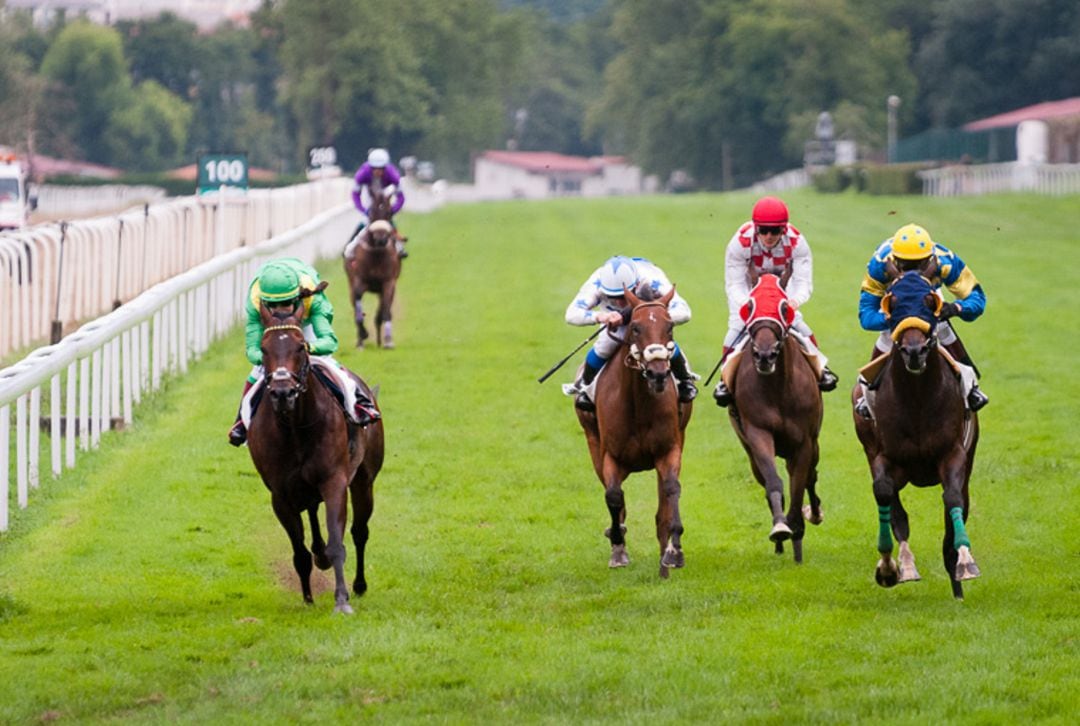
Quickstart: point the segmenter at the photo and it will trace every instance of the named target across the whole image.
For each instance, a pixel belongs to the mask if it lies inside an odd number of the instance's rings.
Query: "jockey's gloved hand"
[[[955,302],[943,304],[942,308],[937,318],[942,321],[946,320],[959,314],[961,309],[959,304]]]
[[[633,311],[631,307],[627,307],[627,308],[621,311],[622,320],[621,323],[622,326],[628,325]]]

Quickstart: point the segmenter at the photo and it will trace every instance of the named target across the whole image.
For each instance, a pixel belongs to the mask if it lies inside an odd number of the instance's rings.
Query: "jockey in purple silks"
[[[391,210],[393,216],[404,206],[405,196],[401,188],[401,173],[391,161],[388,151],[382,148],[374,148],[369,152],[367,161],[358,169],[354,179],[354,184],[351,194],[354,205],[361,214],[361,220],[351,236],[350,241],[345,250],[344,256],[349,258],[359,234],[369,223],[370,205],[373,191],[380,190],[391,195],[393,199]],[[398,245],[399,258],[406,258],[407,254],[399,238]]]

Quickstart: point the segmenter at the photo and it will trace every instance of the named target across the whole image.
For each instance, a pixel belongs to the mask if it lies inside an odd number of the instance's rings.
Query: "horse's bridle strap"
[[[294,330],[299,332],[303,335],[303,329],[297,325],[290,325],[280,325],[270,326],[265,329],[263,334],[264,336],[268,333],[273,331],[288,330]]]

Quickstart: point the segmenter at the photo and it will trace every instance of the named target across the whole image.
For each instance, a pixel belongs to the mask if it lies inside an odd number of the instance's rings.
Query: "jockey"
[[[401,173],[390,160],[389,152],[383,148],[370,149],[366,162],[355,173],[354,184],[351,194],[354,205],[361,214],[361,220],[351,236],[343,256],[350,257],[357,236],[369,222],[370,201],[375,190],[381,190],[394,198],[391,215],[396,215],[404,205],[405,197],[401,187]],[[399,237],[397,242],[399,258],[404,259],[408,254]],[[365,205],[365,195],[368,201]]]
[[[249,287],[245,307],[247,318],[245,334],[246,353],[249,360],[254,366],[244,386],[241,409],[229,434],[229,442],[236,447],[246,442],[247,431],[242,419],[243,403],[252,387],[263,380],[265,373],[262,367],[261,345],[264,329],[259,306],[264,305],[273,313],[293,314],[299,305],[302,309],[299,316],[313,364],[319,365],[336,380],[348,401],[356,401],[351,408],[350,418],[361,427],[380,419],[381,415],[374,403],[337,361],[331,357],[338,347],[338,341],[332,327],[333,309],[330,301],[322,290],[318,274],[312,267],[295,258],[280,258],[264,263]],[[311,296],[301,297],[301,289],[315,291]]]
[[[565,319],[568,324],[582,326],[601,324],[608,325],[605,333],[598,336],[597,341],[587,355],[581,376],[572,384],[563,387],[565,393],[574,394],[576,407],[585,411],[594,411],[595,407],[586,390],[606,362],[617,350],[623,338],[631,307],[624,294],[624,289],[635,291],[647,288],[657,297],[666,294],[673,286],[663,271],[647,259],[636,257],[615,256],[609,259],[588,278],[566,310]],[[691,402],[698,393],[693,381],[697,376],[691,371],[686,358],[677,343],[671,361],[671,370],[678,382],[679,401]],[[685,300],[676,293],[668,304],[668,311],[673,323],[677,325],[689,321],[692,312]]]
[[[943,284],[954,297],[954,301],[943,304],[936,327],[938,340],[958,363],[975,369],[974,364],[948,320],[956,315],[966,322],[972,322],[984,312],[986,300],[982,287],[973,273],[958,256],[943,245],[934,243],[926,229],[916,224],[907,224],[879,246],[868,263],[862,284],[859,305],[859,320],[865,330],[882,331],[875,344],[871,361],[891,351],[893,342],[889,332],[889,322],[880,305],[890,279],[888,268],[893,263],[901,273],[917,268],[931,282],[938,293]],[[961,376],[972,385],[965,398],[970,411],[977,411],[990,401],[978,386],[976,375]],[[862,393],[855,410],[865,418],[872,418],[865,400],[865,388],[868,382],[859,377]]]
[[[794,336],[809,355],[821,357],[822,371],[818,384],[822,392],[836,389],[838,378],[827,366],[827,359],[817,347],[817,340],[798,309],[811,298],[813,268],[810,248],[805,238],[789,221],[789,210],[779,198],[763,196],[752,208],[752,219],[742,224],[728,243],[725,255],[725,286],[729,310],[728,330],[724,339],[721,366],[727,361],[731,353],[746,344],[745,325],[739,311],[749,299],[752,286],[751,273],[756,277],[767,272],[782,278],[786,273],[791,275],[785,287],[788,302],[796,310],[791,328]],[[722,378],[712,393],[718,406],[725,407],[732,402],[732,395]]]

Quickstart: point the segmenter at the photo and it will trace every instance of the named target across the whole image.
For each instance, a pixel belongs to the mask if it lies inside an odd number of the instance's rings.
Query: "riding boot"
[[[977,368],[964,347],[961,341],[958,339],[945,347],[948,352],[957,362],[970,367],[975,371],[976,378],[980,376]],[[966,399],[968,407],[972,412],[976,412],[985,406],[989,401],[988,396],[980,389],[976,380]]]
[[[587,359],[583,366],[582,374],[579,380],[575,382],[575,387],[578,391],[575,401],[575,407],[580,410],[588,412],[595,412],[595,404],[589,397],[585,389],[594,380],[600,369],[591,365]]]
[[[716,403],[720,407],[725,408],[733,402],[733,395],[724,382],[721,371],[721,377],[713,392],[713,397]],[[722,351],[722,355],[719,367],[722,371],[723,365],[733,348],[725,346]]]
[[[396,243],[397,254],[400,261],[408,257],[408,252],[406,249],[404,244],[399,240]]]
[[[678,382],[678,394],[680,402],[687,403],[695,399],[698,393],[698,391],[694,382],[696,376],[690,370],[686,357],[680,352],[670,360],[672,372]]]
[[[873,417],[867,401],[867,384],[860,374],[858,382],[861,392],[855,404],[855,413],[865,420],[872,421]]]
[[[818,384],[820,390],[824,392],[833,391],[837,386],[839,377],[826,366],[824,366]]]
[[[229,443],[234,446],[238,447],[243,445],[246,440],[247,431],[242,419],[242,403],[248,392],[253,385],[250,381],[246,381],[244,387],[241,399],[241,407],[237,413],[236,419],[228,434]]]
[[[356,402],[354,407],[354,411],[357,417],[358,425],[362,428],[381,419],[381,413],[375,405],[373,400],[359,387],[356,390]]]

